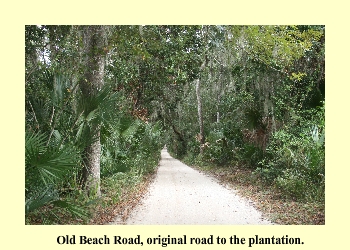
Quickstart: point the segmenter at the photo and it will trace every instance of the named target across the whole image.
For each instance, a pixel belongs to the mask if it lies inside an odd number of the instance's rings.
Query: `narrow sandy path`
[[[148,193],[144,199],[132,212],[125,224],[168,225],[207,225],[211,224],[222,225],[227,224],[234,225],[251,224],[255,225],[262,224],[271,224],[269,221],[262,219],[261,214],[246,200],[237,195],[234,190],[224,187],[211,177],[209,177],[171,157],[164,148],[161,153],[161,159],[155,180],[151,185]]]

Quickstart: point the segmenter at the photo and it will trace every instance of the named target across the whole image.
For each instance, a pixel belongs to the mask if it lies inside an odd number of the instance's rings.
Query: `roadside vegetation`
[[[128,209],[147,186],[158,164],[161,149],[166,144],[171,155],[192,165],[208,168],[223,180],[233,182],[251,197],[279,223],[292,224],[324,224],[325,190],[325,27],[320,25],[258,26],[222,26],[218,25],[184,26],[159,25],[137,26],[87,26],[27,25],[25,32],[25,224],[102,224],[118,212],[128,214]],[[289,216],[283,216],[275,211],[288,211]],[[298,218],[297,213],[303,211],[304,218]]]
[[[216,178],[224,185],[226,185],[238,191],[239,195],[253,202],[254,207],[263,213],[264,217],[277,224],[282,225],[325,225],[325,209],[324,200],[319,200],[311,199],[307,200],[288,197],[280,190],[273,185],[265,183],[250,169],[239,167],[219,167],[207,165],[194,166],[194,168]]]

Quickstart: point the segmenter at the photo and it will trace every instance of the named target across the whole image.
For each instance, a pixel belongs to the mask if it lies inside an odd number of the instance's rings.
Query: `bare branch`
[[[52,109],[52,113],[49,124],[50,128],[52,126],[53,116],[54,118],[55,109],[53,105]],[[46,146],[48,146],[51,139],[52,135],[54,131],[54,127],[52,127],[48,140]]]

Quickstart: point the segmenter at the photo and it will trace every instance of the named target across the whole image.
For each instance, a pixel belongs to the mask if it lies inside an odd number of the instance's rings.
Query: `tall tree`
[[[83,77],[80,81],[80,86],[84,99],[89,100],[95,97],[101,89],[104,83],[105,59],[105,54],[104,49],[106,45],[106,26],[83,26],[81,30],[82,31],[83,45],[83,56],[84,73]],[[90,145],[86,146],[84,153],[83,183],[84,188],[88,191],[89,194],[94,193],[99,196],[101,195],[100,186],[100,158],[101,154],[100,133],[100,124],[92,124],[90,130],[90,135],[93,139]],[[87,105],[87,110],[85,110],[87,114],[94,111],[97,107],[93,105]]]
[[[198,116],[199,128],[200,132],[199,133],[200,151],[201,155],[203,152],[205,140],[204,129],[203,115],[202,106],[201,87],[201,83],[202,79],[201,78],[201,73],[203,76],[203,72],[206,66],[207,56],[206,54],[208,49],[208,34],[207,36],[208,31],[208,27],[206,27],[202,26],[200,33],[200,37],[201,36],[203,40],[203,44],[205,44],[203,55],[202,63],[200,67],[199,73],[199,77],[196,81],[196,90],[197,104]]]

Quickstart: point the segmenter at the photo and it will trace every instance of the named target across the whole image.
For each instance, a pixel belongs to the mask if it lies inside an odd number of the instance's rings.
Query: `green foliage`
[[[110,176],[119,172],[128,172],[134,170],[137,165],[137,170],[142,174],[152,171],[157,164],[160,150],[163,147],[162,132],[160,128],[157,124],[147,124],[139,120],[133,120],[131,117],[126,116],[120,117],[119,124],[115,131],[108,136],[102,145],[101,172],[101,176]]]
[[[159,151],[162,146],[161,130],[158,124],[147,124],[128,115],[122,113],[116,104],[119,99],[118,93],[110,94],[111,86],[105,85],[97,95],[92,97],[88,100],[80,100],[77,92],[75,102],[67,102],[67,98],[51,98],[56,111],[52,114],[51,123],[56,126],[45,133],[40,133],[27,132],[26,137],[26,214],[31,217],[38,210],[49,205],[65,210],[74,216],[87,217],[85,202],[81,203],[76,200],[83,193],[79,194],[77,198],[69,199],[65,193],[62,199],[61,191],[67,188],[74,192],[79,190],[79,177],[82,164],[82,152],[87,145],[95,140],[92,130],[96,128],[96,124],[100,124],[102,128],[101,132],[102,144],[102,157],[101,161],[102,169],[101,176],[111,176],[120,172],[137,172],[140,176],[153,170],[159,160]],[[57,87],[52,90],[57,97],[63,96]],[[38,108],[34,106],[33,114],[38,114]],[[50,103],[41,109],[45,110],[50,109]],[[40,126],[40,131],[46,128]]]
[[[26,176],[25,195],[26,199],[25,204],[25,208],[26,216],[32,216],[39,210],[50,205],[64,209],[73,216],[77,216],[81,218],[87,218],[87,213],[83,206],[76,203],[73,203],[66,198],[62,198],[60,194],[62,189],[68,184],[76,184],[69,181],[74,178],[74,174],[79,170],[80,154],[73,145],[66,144],[59,146],[52,144],[47,145],[47,137],[43,134],[38,133],[36,134],[27,134],[25,142],[25,172]],[[60,219],[56,216],[54,216],[57,222]],[[55,214],[52,210],[50,214]],[[61,186],[63,182],[65,186]]]
[[[59,200],[59,197],[57,192],[58,191],[53,188],[49,186],[42,190],[36,190],[35,194],[34,191],[25,202],[25,213],[27,214],[38,209],[39,208],[48,204],[55,201]]]
[[[77,166],[80,159],[79,152],[75,149],[73,145],[65,144],[67,145],[55,146],[46,146],[46,139],[45,135],[39,133],[37,134],[32,134],[26,135],[26,139],[25,143],[26,147],[25,154],[25,162],[27,179],[28,185],[38,182],[39,183],[41,182],[45,185],[51,184],[65,177],[69,170]],[[38,176],[41,179],[37,179]],[[25,187],[28,189],[30,187]]]
[[[223,164],[227,163],[231,160],[233,156],[232,149],[233,147],[232,142],[227,139],[224,135],[222,131],[218,130],[213,130],[215,131],[210,132],[206,139],[206,143],[205,148],[203,155],[203,160],[204,160],[217,164]]]
[[[272,137],[264,159],[260,163],[261,168],[256,169],[256,173],[261,175],[263,179],[269,182],[274,182],[277,188],[283,191],[287,196],[301,199],[305,198],[319,200],[325,199],[321,192],[324,190],[325,163],[324,132],[324,108],[313,114],[313,119],[303,122],[304,126],[297,128],[291,128],[278,131]]]
[[[116,202],[120,200],[126,183],[134,184],[141,180],[143,175],[153,171],[158,162],[160,149],[166,144],[170,152],[175,156],[200,165],[206,164],[222,166],[239,165],[255,169],[255,173],[268,183],[273,185],[289,198],[324,200],[325,148],[324,100],[325,96],[324,26],[109,26],[104,48],[100,52],[106,55],[104,86],[93,95],[83,98],[79,85],[87,71],[82,52],[83,42],[79,26],[25,26],[26,76],[25,103],[26,139],[25,171],[26,219],[38,216],[46,223],[57,222],[62,216],[83,217],[88,214],[90,201],[81,189],[80,180],[85,148],[100,137],[101,145],[101,168],[102,198],[109,198]],[[194,80],[201,79],[202,111],[206,143],[202,155],[200,151],[197,103]]]
[[[206,69],[198,73],[201,80],[202,109],[206,142],[202,156],[199,151],[200,145],[197,136],[199,127],[194,84],[186,84],[186,91],[171,113],[177,130],[171,134],[168,147],[174,155],[183,157],[189,162],[200,165],[207,163],[220,166],[234,164],[256,169],[255,173],[268,183],[276,186],[282,193],[291,198],[323,200],[324,196],[324,129],[324,109],[321,104],[324,99],[324,26],[242,26],[222,27],[225,39],[220,36],[220,32],[215,31],[218,27],[209,26],[200,28],[203,32],[199,37],[202,41],[202,45],[208,44],[206,48]]]

